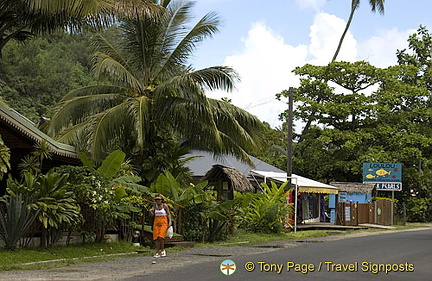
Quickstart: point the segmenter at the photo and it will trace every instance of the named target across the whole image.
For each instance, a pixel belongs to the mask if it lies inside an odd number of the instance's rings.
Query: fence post
[[[372,202],[374,203],[374,224],[377,224],[377,201]]]

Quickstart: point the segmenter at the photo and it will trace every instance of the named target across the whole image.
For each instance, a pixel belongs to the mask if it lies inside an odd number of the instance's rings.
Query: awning
[[[292,174],[292,184],[296,184],[299,188],[299,192],[315,193],[338,194],[338,188],[334,186],[326,184],[304,177],[298,175]],[[251,170],[251,175],[260,177],[264,178],[265,181],[270,180],[268,181],[275,180],[273,181],[283,182],[287,181],[287,173],[273,172],[261,171]]]

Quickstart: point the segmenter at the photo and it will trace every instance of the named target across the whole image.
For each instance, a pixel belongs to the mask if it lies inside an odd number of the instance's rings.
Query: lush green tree
[[[2,97],[10,106],[36,123],[46,114],[48,109],[58,102],[65,93],[75,88],[89,85],[95,81],[90,74],[89,56],[92,51],[89,35],[78,34],[57,33],[59,34],[35,38],[22,45],[11,41],[3,50],[3,58],[0,62],[0,74],[4,83],[0,84],[0,93]]]
[[[409,49],[397,50],[398,65],[411,65],[417,67],[418,70],[417,75],[417,81],[411,81],[411,83],[416,82],[420,84],[425,85],[429,91],[432,91],[432,60],[431,56],[432,46],[432,35],[425,26],[420,26],[416,32],[409,36],[408,41]]]
[[[360,0],[352,0],[351,3],[351,9],[348,21],[339,41],[338,46],[332,59],[332,62],[336,61],[338,55],[347,32],[348,31],[352,21],[355,12],[359,6],[360,4]],[[373,12],[377,10],[382,14],[384,13],[384,4],[385,0],[369,0],[369,3]]]
[[[262,149],[255,152],[253,155],[261,160],[274,166],[285,171],[286,167],[286,161],[287,133],[286,122],[281,127],[277,128],[272,128],[268,123],[264,122],[262,130],[260,132],[261,141],[262,145]]]
[[[191,147],[198,147],[217,153],[226,153],[233,154],[246,161],[250,160],[247,153],[256,147],[258,137],[256,133],[261,124],[257,118],[249,113],[226,102],[207,98],[203,90],[231,90],[237,78],[236,72],[229,67],[219,66],[196,70],[187,65],[188,58],[192,55],[197,43],[212,35],[218,30],[219,18],[213,13],[208,13],[193,26],[189,26],[193,1],[164,1],[160,3],[167,9],[159,18],[145,17],[135,20],[124,20],[120,25],[121,33],[117,42],[109,42],[101,36],[96,37],[98,50],[93,56],[94,68],[97,78],[107,78],[111,84],[91,86],[71,91],[63,98],[58,107],[54,110],[47,130],[48,134],[63,142],[73,144],[91,153],[96,158],[116,148],[120,148],[130,156],[135,156],[135,160],[141,167],[146,158],[153,156],[156,148],[161,148],[169,140],[183,140],[184,145]]]
[[[352,0],[351,5],[351,10],[350,15],[345,28],[341,36],[336,50],[331,62],[335,62],[342,46],[343,42],[351,24],[355,11],[356,11],[360,4],[360,0]],[[299,143],[303,141],[303,135],[307,133],[311,125],[314,121],[316,112],[312,111],[311,113],[310,111],[310,117],[306,122],[299,139],[298,138]],[[384,13],[384,0],[369,0],[369,3],[373,12],[377,10],[382,14]],[[318,102],[321,100],[319,99],[316,101]]]
[[[116,16],[138,16],[149,15],[156,16],[162,9],[151,1],[143,0],[48,0],[41,1],[34,0],[4,0],[0,2],[0,59],[2,49],[8,42],[13,41],[23,42],[35,35],[54,31],[60,29],[77,30],[81,30],[86,26],[90,27],[105,26],[111,24],[116,20]]]
[[[310,112],[316,112],[314,125],[303,138],[303,142],[296,144],[294,158],[294,169],[296,173],[327,181],[361,181],[361,168],[363,162],[400,162],[404,164],[404,185],[407,190],[421,191],[425,178],[420,176],[419,163],[425,170],[430,164],[430,150],[432,142],[432,132],[429,125],[430,121],[429,113],[431,94],[426,88],[409,82],[417,79],[417,68],[410,66],[395,66],[384,69],[376,68],[365,62],[346,63],[342,62],[335,62],[323,67],[307,65],[294,71],[301,76],[301,85],[296,91],[296,101],[298,105],[294,114],[297,119],[304,121],[308,120]]]

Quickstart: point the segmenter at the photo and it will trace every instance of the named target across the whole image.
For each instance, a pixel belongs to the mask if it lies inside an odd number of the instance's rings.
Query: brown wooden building
[[[10,150],[11,157],[10,161],[11,167],[10,173],[15,176],[19,174],[18,167],[24,157],[34,151],[34,147],[42,141],[46,141],[50,148],[52,153],[51,159],[46,159],[43,163],[42,171],[46,171],[54,167],[62,165],[77,165],[81,164],[78,154],[73,146],[67,145],[54,140],[38,129],[34,123],[13,109],[0,103],[0,134],[5,144]],[[4,181],[5,183],[5,176],[0,187],[0,194],[4,192],[5,186]]]

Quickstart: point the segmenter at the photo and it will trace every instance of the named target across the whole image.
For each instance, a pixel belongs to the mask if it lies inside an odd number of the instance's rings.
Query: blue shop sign
[[[402,163],[363,163],[363,183],[377,183],[398,182],[402,182]]]

